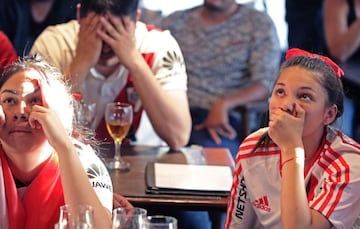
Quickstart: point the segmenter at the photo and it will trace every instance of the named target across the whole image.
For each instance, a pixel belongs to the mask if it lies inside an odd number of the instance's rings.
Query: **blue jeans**
[[[173,216],[178,220],[178,229],[211,229],[215,228],[220,229],[224,228],[225,221],[226,217],[226,213],[218,211],[209,212],[205,211],[177,211],[169,209],[148,209],[148,215],[152,215],[156,214]]]
[[[235,159],[241,140],[245,136],[239,136],[239,129],[240,121],[233,117],[229,115],[229,121],[231,125],[237,132],[238,136],[234,139],[230,139],[221,137],[221,143],[217,144],[212,140],[207,130],[202,130],[198,131],[194,129],[194,126],[204,122],[208,115],[208,110],[200,108],[191,108],[190,111],[192,119],[192,129],[189,142],[189,145],[195,144],[196,145],[200,145],[206,147],[215,147],[228,148]]]
[[[234,159],[238,151],[238,148],[240,144],[240,139],[239,135],[236,139],[232,140],[222,137],[221,140],[221,144],[216,144],[211,138],[206,129],[199,131],[194,130],[194,126],[203,122],[206,118],[208,114],[208,110],[203,109],[199,108],[192,108],[190,109],[192,120],[192,129],[190,139],[188,145],[199,145],[205,147],[215,147],[228,148]],[[194,229],[210,229],[216,227],[223,228],[226,216],[226,212],[218,212],[196,211],[181,211],[179,212],[168,212],[168,214],[172,214],[174,216],[178,219],[179,228]],[[235,130],[238,130],[239,128],[240,121],[233,117],[229,117],[230,123]]]

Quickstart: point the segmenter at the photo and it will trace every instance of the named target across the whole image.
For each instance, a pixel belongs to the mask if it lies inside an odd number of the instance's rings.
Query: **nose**
[[[293,99],[289,96],[288,97],[284,99],[282,104],[281,105],[281,109],[286,112],[290,114],[294,114],[293,113],[295,110],[295,100]]]
[[[20,103],[19,104],[17,110],[15,112],[13,117],[15,121],[28,121],[29,111],[27,110],[29,110],[27,106],[24,102]]]

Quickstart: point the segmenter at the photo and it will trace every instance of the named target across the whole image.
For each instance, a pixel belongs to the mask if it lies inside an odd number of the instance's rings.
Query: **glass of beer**
[[[108,103],[106,107],[105,114],[105,118],[107,130],[114,141],[115,147],[115,152],[114,156],[111,160],[106,162],[106,165],[109,169],[128,170],[130,166],[128,162],[122,160],[121,155],[121,144],[124,139],[127,135],[133,120],[133,110],[131,105],[126,103],[121,103],[117,102],[115,103]]]

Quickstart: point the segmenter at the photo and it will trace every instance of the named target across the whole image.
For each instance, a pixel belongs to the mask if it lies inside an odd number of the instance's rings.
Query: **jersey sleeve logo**
[[[184,65],[184,61],[181,55],[177,54],[176,51],[167,51],[167,55],[163,57],[163,66],[171,71],[172,70],[176,72],[180,72],[182,68],[183,70]]]

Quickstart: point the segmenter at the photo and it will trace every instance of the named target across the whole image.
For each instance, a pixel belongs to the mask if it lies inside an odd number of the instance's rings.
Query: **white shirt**
[[[136,45],[138,50],[143,54],[153,54],[154,58],[150,67],[163,90],[187,90],[187,77],[182,53],[178,44],[169,31],[162,31],[155,29],[149,29],[143,22],[137,22],[135,31]],[[79,23],[75,19],[70,22],[47,27],[39,36],[34,43],[30,53],[39,53],[44,57],[52,64],[63,72],[69,66],[76,54],[76,45],[78,41]],[[91,102],[96,101],[97,105],[96,124],[100,121],[104,114],[106,103],[114,101],[114,100],[122,89],[127,81],[128,71],[122,66],[120,66],[110,77],[105,77],[92,68],[85,79],[78,87],[72,89],[82,94],[82,97]],[[143,118],[144,128],[139,127],[138,132],[143,131],[153,131],[152,129],[147,128],[148,122],[148,118]],[[141,107],[141,102],[139,98],[136,102],[135,109]],[[151,142],[157,142],[159,137],[153,132],[151,134],[156,140]],[[138,98],[135,92],[127,92],[135,98]],[[145,133],[136,134],[139,136],[150,136]],[[171,66],[165,59],[170,60]],[[142,138],[137,140],[142,143]]]

